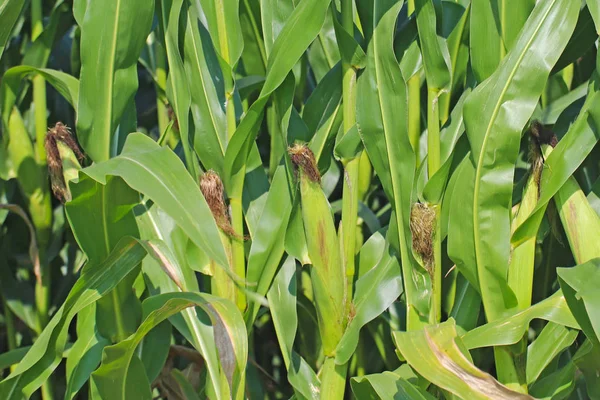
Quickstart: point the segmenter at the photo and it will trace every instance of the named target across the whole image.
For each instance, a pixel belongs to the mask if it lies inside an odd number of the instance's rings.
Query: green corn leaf
[[[259,219],[250,250],[247,267],[247,280],[249,289],[262,296],[266,295],[275,275],[284,251],[285,234],[291,214],[293,202],[287,175],[284,166],[279,166],[273,179],[265,207]],[[255,302],[250,304],[246,316],[247,327],[250,331],[261,305]]]
[[[428,181],[425,167],[420,169],[417,184],[417,192],[422,194],[424,200],[433,204],[439,204],[445,192],[455,155],[458,151],[454,151],[459,140],[465,131],[463,115],[463,111],[464,101],[471,92],[468,88],[460,97],[451,114],[449,124],[442,129],[440,133],[441,142],[440,145],[440,155],[441,167]],[[423,160],[423,165],[427,163]]]
[[[230,74],[237,63],[242,54],[244,43],[239,18],[239,0],[200,0],[200,4],[215,48],[218,53],[220,58],[228,68],[224,73]]]
[[[71,26],[73,19],[70,6],[62,0],[57,0],[53,7],[47,24],[42,32],[32,44],[23,57],[22,64],[42,68],[46,66],[55,42],[65,34]]]
[[[315,373],[304,359],[293,350],[293,346],[298,327],[298,317],[296,308],[297,304],[296,260],[289,256],[283,263],[268,294],[268,298],[275,328],[277,333],[277,337],[288,373],[288,380],[297,394],[307,399],[318,399],[320,383]]]
[[[183,40],[184,44],[184,50],[183,59],[191,98],[190,109],[193,119],[193,146],[205,169],[214,169],[219,175],[223,175],[223,163],[226,144],[226,127],[225,114],[222,104],[223,100],[217,94],[223,92],[223,88],[218,86],[216,82],[223,80],[214,51],[210,44],[208,34],[202,25],[197,23],[198,17],[194,8],[189,8],[186,14],[187,19],[185,33]],[[173,86],[182,84],[174,81],[179,78],[178,72],[170,82]]]
[[[28,2],[22,1],[3,0],[0,6],[0,18],[3,22],[2,26],[0,29],[0,57],[4,52],[5,48],[15,26],[23,10],[24,10]]]
[[[177,232],[179,228],[176,223],[166,212],[155,205],[150,207],[146,203],[136,209],[136,216],[142,238],[153,243],[153,253],[159,251],[162,256],[161,261],[168,261],[169,272],[165,275],[164,264],[153,258],[148,257],[143,261],[142,269],[148,284],[149,291],[151,295],[176,292],[199,292],[199,287],[196,277],[190,268],[185,268],[185,262],[178,253],[177,248],[183,244],[178,241],[182,238]],[[213,342],[214,330],[210,323],[209,317],[200,309],[187,308],[181,313],[170,317],[170,322],[204,358],[212,385],[218,388],[224,376],[219,364],[219,358]],[[196,263],[197,259],[191,258],[188,263]]]
[[[260,0],[261,22],[266,55],[268,58],[272,52],[273,46],[276,40],[296,6],[293,0]]]
[[[596,1],[591,0],[593,1],[586,1],[586,4],[589,10],[589,11],[593,18],[597,33],[600,34],[600,4]]]
[[[17,99],[22,82],[27,76],[37,73],[41,75],[49,83],[77,110],[79,94],[79,81],[72,76],[60,71],[38,68],[27,66],[18,66],[10,69],[4,73],[0,90],[0,98],[2,102],[2,118],[3,122],[7,127],[10,114]]]
[[[336,64],[318,84],[307,100],[303,110],[302,117],[308,128],[310,139],[309,146],[315,155],[321,173],[325,173],[329,168],[331,161],[330,153],[333,143],[342,121],[342,110],[341,106],[342,92],[342,85],[341,64]]]
[[[361,257],[361,263],[373,263],[374,267],[358,279],[353,300],[354,315],[336,349],[336,363],[341,364],[347,363],[358,346],[360,329],[383,312],[402,294],[402,276],[397,256],[387,242],[381,253],[375,254],[379,259],[371,260]]]
[[[499,64],[516,42],[519,32],[524,25],[535,4],[535,0],[473,0],[471,5],[470,32],[470,48],[473,71],[478,81],[482,82],[494,73]]]
[[[140,237],[131,209],[139,200],[138,194],[127,185],[122,179],[113,177],[108,178],[105,184],[101,184],[82,173],[78,182],[70,182],[69,185],[73,199],[65,207],[68,219],[78,244],[91,262],[99,262],[107,257],[120,240],[125,236]],[[99,301],[96,322],[100,335],[113,341],[122,339],[133,333],[140,321],[141,311],[139,301],[131,290],[136,275],[131,275],[126,278],[112,293]],[[104,211],[100,213],[93,211],[99,209]]]
[[[382,373],[353,378],[351,382],[353,392],[356,398],[365,399],[374,399],[376,398],[386,400],[400,399],[431,400],[435,398],[428,393],[399,375],[395,372],[387,371]]]
[[[214,339],[222,360],[226,361],[223,365],[226,373],[228,388],[220,388],[218,392],[218,398],[225,398],[225,393],[220,390],[227,389],[233,398],[241,398],[239,391],[243,392],[244,388],[239,384],[244,381],[240,374],[245,370],[248,349],[246,331],[241,317],[234,304],[227,300],[201,293],[167,293],[146,299],[143,306],[146,317],[134,335],[116,345],[105,347],[103,356],[102,365],[92,374],[92,384],[96,386],[101,398],[126,399],[133,397],[143,399],[152,399],[150,392],[145,393],[139,390],[144,387],[149,388],[149,383],[140,361],[136,362],[135,350],[138,345],[151,329],[171,316],[193,306],[199,306],[209,315],[215,328]]]
[[[600,300],[596,289],[599,278],[600,259],[596,258],[572,268],[558,268],[557,273],[559,278],[559,282],[564,293],[567,303],[575,318],[588,338],[596,347],[600,346],[600,309],[598,306]]]
[[[191,92],[186,77],[186,73],[182,57],[179,50],[181,14],[185,9],[183,0],[160,0],[159,6],[160,24],[161,28],[164,33],[165,47],[169,68],[169,75],[167,79],[167,97],[172,107],[177,120],[186,162],[186,166],[194,178],[197,178],[199,174],[196,167],[195,159],[190,149],[190,139],[191,129],[189,119],[191,103]]]
[[[67,357],[66,364],[67,387],[65,390],[65,399],[71,400],[76,396],[78,392],[89,379],[93,371],[97,368],[100,363],[104,347],[111,344],[109,340],[101,336],[97,329],[95,320],[96,314],[96,304],[92,303],[80,312],[77,319],[77,339]]]
[[[343,28],[339,21],[340,15],[332,18],[336,37],[342,60],[346,62],[354,68],[357,69],[364,69],[366,62],[366,54],[354,37]]]
[[[118,152],[118,142],[115,138],[115,132],[132,101],[138,86],[137,75],[137,61],[150,30],[154,8],[154,0],[111,0],[100,2],[88,2],[84,0],[76,0],[77,6],[85,12],[77,18],[81,31],[81,52],[80,95],[78,105],[77,131],[82,146],[91,159],[97,162],[106,160]],[[127,134],[135,130],[136,126],[121,126],[126,131],[119,134]]]
[[[532,344],[527,348],[527,364],[526,369],[527,383],[530,384],[538,380],[539,376],[544,370],[560,353],[573,344],[579,332],[575,330],[570,330],[561,325],[554,323],[550,323],[545,326],[540,334]]]
[[[419,328],[422,321],[426,321],[429,313],[429,300],[431,288],[431,281],[428,273],[417,264],[412,255],[412,243],[409,225],[412,196],[415,174],[415,154],[409,141],[406,124],[408,111],[405,82],[401,79],[400,67],[395,57],[393,45],[393,36],[396,19],[403,1],[390,3],[382,1],[375,1],[373,10],[374,28],[373,38],[369,46],[366,68],[358,83],[358,96],[361,100],[357,106],[357,125],[366,150],[388,198],[393,203],[398,229],[404,288],[407,300],[409,329]]]
[[[541,191],[537,206],[532,212],[527,220],[521,224],[513,234],[511,241],[514,246],[535,236],[542,219],[548,203],[563,186],[591,151],[600,137],[597,127],[600,123],[600,92],[593,90],[591,86],[585,104],[579,116],[552,152],[545,160],[545,166],[540,183]]]
[[[518,311],[476,328],[466,333],[461,337],[464,344],[467,348],[472,349],[483,347],[508,345],[516,343],[521,340],[529,325],[533,319],[541,319],[572,328],[579,329],[579,325],[569,310],[564,295],[559,291],[552,296],[522,311]]]
[[[444,89],[449,89],[451,82],[452,76],[450,57],[445,39],[437,36],[436,29],[436,13],[433,0],[415,0],[415,6],[416,18],[419,35],[419,40],[428,88],[438,91]]]
[[[197,184],[186,171],[182,163],[172,151],[166,148],[162,148],[151,139],[140,133],[136,133],[129,136],[120,156],[102,163],[96,164],[84,170],[85,174],[101,184],[105,184],[108,176],[119,176],[133,189],[144,194],[170,215],[196,245],[220,265],[229,265],[220,239],[217,226]]]
[[[561,70],[581,57],[593,46],[598,36],[595,27],[594,21],[591,15],[588,7],[582,7],[575,30],[568,44],[554,68],[553,73]]]
[[[555,203],[574,258],[577,263],[582,264],[600,256],[600,244],[594,238],[594,232],[600,232],[600,217],[592,207],[574,177],[570,177],[557,193],[554,197]]]
[[[72,289],[62,307],[57,311],[33,346],[14,371],[0,383],[0,396],[5,399],[20,399],[24,396],[28,397],[46,381],[60,362],[67,341],[69,324],[78,312],[98,300],[112,289],[124,278],[136,269],[146,253],[144,249],[135,239],[125,238],[120,241],[107,259],[97,263],[89,263],[84,269],[79,279]]]
[[[470,281],[481,288],[482,298],[488,320],[493,320],[506,309],[515,305],[514,296],[506,284],[510,243],[507,239],[510,235],[509,205],[512,193],[512,182],[522,129],[533,112],[552,66],[558,58],[557,48],[563,49],[574,29],[578,8],[574,2],[560,0],[549,0],[538,3],[505,60],[490,78],[477,87],[465,102],[464,111],[465,125],[472,151],[469,163],[465,163],[462,172],[466,179],[473,179],[472,200],[452,212],[462,216],[462,229],[468,233],[463,235],[464,256],[461,261],[476,267],[479,282]]]
[[[256,136],[268,98],[283,81],[293,67],[317,35],[323,24],[330,0],[302,0],[292,13],[277,38],[270,53],[265,83],[258,98],[247,111],[228,145],[225,156],[225,181],[227,192],[231,194],[241,178],[251,146]]]
[[[341,57],[335,34],[335,30],[333,20],[333,13],[329,12],[326,17],[325,21],[317,38],[310,47],[307,55],[310,65],[314,72],[317,83],[321,83],[327,74],[341,59]],[[361,1],[356,7],[360,7]]]

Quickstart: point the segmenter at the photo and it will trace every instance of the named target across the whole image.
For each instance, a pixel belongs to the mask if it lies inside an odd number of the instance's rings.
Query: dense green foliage
[[[0,0],[0,316],[0,399],[260,399],[264,398],[331,399],[600,399],[600,74],[597,40],[600,29],[600,0]]]

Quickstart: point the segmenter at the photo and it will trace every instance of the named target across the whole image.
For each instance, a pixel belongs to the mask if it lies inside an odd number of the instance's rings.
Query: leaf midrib
[[[109,53],[109,65],[110,67],[108,73],[109,74],[108,95],[105,111],[105,121],[108,121],[108,131],[104,137],[108,139],[108,155],[110,158],[111,147],[110,142],[114,132],[111,132],[112,126],[112,117],[114,84],[114,73],[116,53],[119,19],[121,8],[121,0],[117,0],[115,16],[111,46],[111,50]]]

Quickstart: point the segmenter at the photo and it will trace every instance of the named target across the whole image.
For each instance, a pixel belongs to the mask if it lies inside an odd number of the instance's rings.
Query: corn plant
[[[0,5],[0,297],[2,301],[0,349],[0,399],[309,399],[600,399],[600,189],[600,59],[597,47],[600,24],[600,3],[596,0],[4,0]]]

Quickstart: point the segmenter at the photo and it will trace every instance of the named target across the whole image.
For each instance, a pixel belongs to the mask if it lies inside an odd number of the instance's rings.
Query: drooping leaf
[[[0,383],[0,396],[5,399],[20,399],[24,396],[28,397],[46,381],[60,362],[67,341],[69,324],[78,312],[99,299],[113,288],[126,276],[138,266],[146,253],[144,249],[134,238],[124,238],[115,248],[107,259],[97,263],[90,263],[84,268],[80,277],[72,289],[64,304],[54,315],[37,340],[17,367],[9,376]]]
[[[596,288],[600,277],[599,273],[600,267],[600,259],[597,258],[573,268],[558,268],[557,273],[559,278],[559,282],[563,291],[568,305],[575,318],[588,338],[596,347],[600,346],[600,299],[598,296]]]
[[[23,10],[26,6],[28,2],[22,1],[4,0],[0,6],[0,18],[3,22],[0,31],[0,56],[2,56],[7,43],[18,20]]]
[[[512,391],[497,381],[489,374],[479,369],[473,364],[471,359],[456,331],[456,327],[453,318],[441,324],[429,326],[420,331],[406,332],[393,332],[394,340],[401,354],[418,373],[431,382],[461,398],[480,399],[531,399],[531,397]]]
[[[245,389],[239,384],[244,381],[241,375],[246,367],[247,351],[247,338],[243,320],[235,305],[228,300],[222,299],[203,293],[169,293],[148,298],[144,303],[146,318],[135,334],[120,343],[105,348],[101,367],[92,374],[92,381],[99,391],[101,398],[126,399],[133,397],[151,399],[150,392],[145,393],[139,392],[140,388],[149,386],[141,362],[136,364],[134,352],[136,348],[146,334],[158,324],[173,315],[189,307],[198,306],[204,309],[210,317],[215,329],[214,340],[223,363],[229,386],[228,390],[232,398],[239,398],[238,391]],[[218,388],[217,394],[218,398],[224,398],[223,388]],[[142,382],[145,377],[146,383]]]
[[[128,136],[127,141],[121,155],[105,162],[96,164],[83,170],[87,175],[101,184],[105,184],[108,176],[119,176],[133,189],[147,196],[171,216],[197,246],[204,250],[211,258],[221,265],[228,265],[224,250],[219,237],[218,229],[210,210],[197,184],[186,171],[182,163],[176,155],[168,148],[162,148],[151,139],[140,133],[135,133]]]
[[[565,296],[559,291],[549,298],[526,309],[488,323],[472,330],[466,333],[461,337],[465,346],[470,349],[492,346],[500,346],[513,344],[521,340],[529,325],[533,319],[543,319],[558,324],[572,328],[579,329],[579,325],[571,313],[565,300]]]
[[[298,327],[297,303],[296,260],[289,256],[283,263],[268,294],[269,302],[277,337],[288,373],[288,380],[296,392],[307,399],[318,399],[320,382],[315,373],[304,359],[297,353],[293,349]]]

